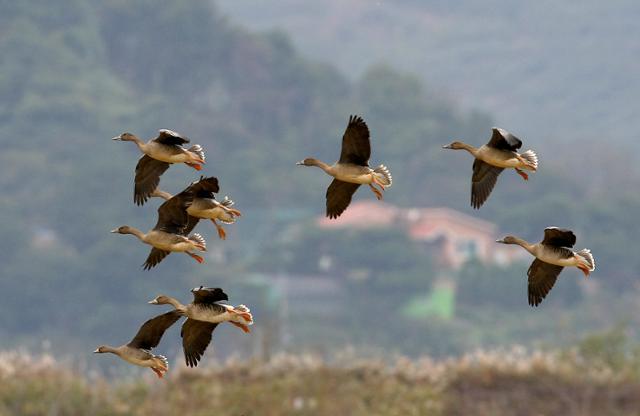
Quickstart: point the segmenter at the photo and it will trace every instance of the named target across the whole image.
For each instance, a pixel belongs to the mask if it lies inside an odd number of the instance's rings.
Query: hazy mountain
[[[636,143],[640,124],[636,111],[640,87],[636,75],[640,69],[640,45],[636,40],[640,35],[640,3],[628,0],[608,2],[595,0],[562,2],[546,1],[515,2],[508,0],[471,1],[414,0],[394,1],[343,0],[304,3],[294,0],[258,1],[254,0],[220,1],[220,7],[237,21],[256,29],[281,29],[291,34],[294,42],[305,55],[326,60],[342,70],[348,77],[357,78],[371,63],[382,62],[417,74],[433,88],[444,91],[468,108],[478,108],[493,114],[497,123],[537,142],[544,140],[550,143],[565,139],[589,139]]]
[[[125,342],[144,319],[161,310],[145,303],[159,293],[174,294],[186,302],[189,288],[203,284],[227,288],[232,302],[248,303],[255,313],[257,333],[274,321],[304,329],[290,336],[290,348],[332,348],[352,344],[397,348],[406,353],[451,353],[479,345],[548,340],[560,324],[547,318],[552,311],[563,311],[566,337],[616,321],[633,301],[640,262],[636,255],[640,198],[633,191],[640,178],[629,148],[598,143],[540,141],[517,122],[507,124],[540,154],[541,168],[527,184],[511,172],[504,174],[488,203],[479,212],[469,209],[470,155],[441,150],[441,145],[459,137],[478,144],[487,138],[495,119],[489,111],[461,111],[457,97],[474,108],[493,109],[499,121],[507,123],[501,109],[467,99],[456,84],[401,71],[411,66],[392,60],[371,66],[371,48],[387,48],[394,32],[381,30],[402,11],[414,19],[425,13],[419,4],[384,5],[360,18],[357,11],[371,8],[364,3],[337,15],[365,24],[357,30],[306,21],[308,30],[332,32],[335,57],[300,46],[307,34],[279,32],[258,33],[227,16],[209,1],[119,1],[43,0],[36,2],[3,2],[0,7],[0,118],[2,125],[0,163],[0,289],[0,346],[39,345],[48,338],[56,351],[92,351],[98,342]],[[576,290],[575,274],[559,280],[547,312],[534,314],[524,302],[526,264],[498,270],[471,264],[461,277],[459,312],[453,322],[406,320],[399,311],[413,296],[428,295],[435,272],[401,233],[330,235],[314,229],[312,219],[324,213],[324,195],[329,178],[320,171],[296,167],[295,162],[310,155],[334,161],[349,114],[362,114],[372,131],[373,163],[385,163],[393,171],[394,183],[385,196],[389,202],[402,206],[447,206],[497,223],[501,229],[536,240],[546,225],[560,225],[576,229],[580,243],[594,250],[599,265],[590,297]],[[175,165],[162,176],[161,187],[175,194],[201,174],[219,176],[222,196],[228,194],[244,214],[229,230],[229,240],[220,242],[211,223],[202,223],[198,229],[208,240],[207,264],[200,266],[184,255],[172,255],[150,273],[140,268],[150,249],[129,236],[111,235],[108,230],[125,223],[145,230],[155,225],[158,200],[139,208],[132,204],[133,171],[140,152],[130,143],[112,142],[110,138],[127,130],[149,139],[162,127],[179,131],[206,148],[207,164],[202,172]],[[317,272],[318,251],[334,246],[344,263],[343,270],[318,279],[335,279],[346,313],[336,323],[314,313],[287,312],[270,279],[275,274],[300,277]],[[261,341],[222,328],[216,352],[249,351]],[[461,50],[451,41],[451,58],[435,60],[440,63],[461,61],[444,72],[463,71],[463,62],[481,62],[475,48]],[[484,15],[470,4],[452,9],[444,2],[430,12],[440,17]],[[487,86],[494,60],[471,78],[456,74],[470,85],[497,91],[511,91]],[[322,17],[339,3],[314,3],[285,10]],[[393,50],[400,57],[432,56],[407,49]],[[440,28],[451,37],[464,30],[446,24]],[[575,85],[593,89],[600,86],[590,77]],[[347,51],[347,47],[359,38],[369,45]],[[553,120],[540,118],[540,128],[555,128]],[[275,19],[279,9],[267,9],[262,18]],[[489,37],[477,44],[501,50]],[[358,192],[356,199],[373,198],[366,188]],[[542,94],[539,86],[525,84],[534,94]],[[551,39],[544,39],[544,48],[558,47]],[[506,300],[509,296],[522,296],[522,304]],[[354,283],[347,275],[371,277]],[[563,115],[540,103],[540,110]],[[523,291],[513,294],[516,280]],[[174,331],[171,346],[178,345]]]

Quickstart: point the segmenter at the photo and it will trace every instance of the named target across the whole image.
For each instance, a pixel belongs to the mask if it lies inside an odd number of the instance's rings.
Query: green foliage
[[[478,307],[489,307],[507,310],[527,307],[527,274],[528,264],[516,264],[506,267],[484,265],[479,262],[468,262],[459,273],[457,278],[458,298],[461,303]],[[568,307],[581,300],[581,291],[574,278],[565,278],[560,277],[556,283],[551,293],[545,299],[545,303],[558,303]]]
[[[334,277],[341,276],[352,277],[355,281],[363,279],[363,285],[372,291],[381,290],[387,292],[391,290],[409,292],[416,287],[429,288],[432,278],[430,274],[431,264],[429,257],[423,254],[420,249],[406,234],[402,229],[386,228],[357,230],[349,229],[327,230],[309,224],[302,232],[275,246],[275,250],[267,253],[257,261],[254,267],[263,270],[274,272],[285,270],[291,273],[302,274],[327,274]]]
[[[0,250],[0,290],[4,300],[0,323],[0,345],[39,345],[42,339],[52,339],[57,351],[91,350],[97,340],[114,343],[128,339],[139,323],[153,312],[143,302],[161,292],[187,298],[187,289],[201,284],[226,287],[234,303],[249,303],[267,321],[281,317],[267,299],[274,296],[266,284],[252,284],[253,273],[316,274],[343,282],[350,313],[322,329],[337,344],[376,344],[415,354],[428,350],[436,354],[459,352],[486,342],[533,338],[519,326],[524,315],[541,334],[548,317],[531,315],[526,303],[525,266],[504,270],[468,265],[458,279],[457,304],[461,305],[454,321],[414,322],[401,314],[406,302],[429,293],[436,273],[429,258],[398,229],[353,232],[316,230],[309,222],[324,211],[324,193],[330,179],[317,170],[296,167],[293,163],[309,155],[335,161],[348,114],[362,114],[371,128],[374,153],[371,164],[386,163],[394,174],[394,184],[385,198],[403,206],[439,205],[467,207],[471,160],[466,155],[444,153],[440,146],[456,138],[484,137],[493,123],[489,115],[480,112],[464,113],[415,76],[378,64],[354,80],[331,64],[304,58],[287,35],[277,30],[256,35],[232,23],[207,1],[41,1],[0,3],[0,122],[4,131],[0,138],[0,231],[4,237]],[[631,244],[640,232],[634,214],[640,207],[640,199],[626,192],[640,176],[636,171],[608,169],[622,190],[607,186],[607,176],[594,183],[584,180],[584,167],[551,162],[526,185],[505,172],[491,199],[478,215],[499,222],[500,228],[539,239],[552,211],[557,225],[576,227],[580,244],[592,248],[599,266],[594,278],[611,292],[631,290],[640,264]],[[132,178],[138,152],[131,144],[110,142],[110,137],[127,130],[148,139],[161,127],[182,132],[207,150],[206,174],[219,176],[223,193],[232,197],[245,215],[230,229],[230,239],[219,243],[210,222],[199,226],[209,241],[207,265],[196,269],[188,257],[174,253],[150,273],[139,269],[150,249],[129,237],[109,234],[107,230],[124,223],[146,229],[154,225],[158,200],[141,208],[132,206]],[[580,293],[572,277],[560,280],[548,300],[550,305],[580,308]],[[195,178],[194,171],[176,165],[162,177],[162,187],[174,194]],[[322,318],[301,323],[309,337],[321,332]],[[496,320],[515,311],[507,325],[492,333]],[[299,337],[293,347],[301,348],[309,338]],[[330,259],[329,268],[321,268],[321,257]],[[222,341],[219,351],[235,351]],[[570,321],[579,320],[580,309],[575,309]],[[372,198],[362,189],[355,198]]]
[[[502,123],[508,123],[532,143],[546,143],[553,147],[563,140],[574,139],[578,148],[588,139],[618,144],[624,141],[633,145],[638,127],[633,111],[640,88],[635,81],[635,49],[632,40],[640,35],[637,26],[638,4],[632,0],[621,0],[612,4],[594,0],[556,4],[551,13],[546,2],[515,2],[507,0],[472,1],[414,0],[363,3],[356,0],[329,0],[300,7],[298,0],[280,0],[276,3],[232,1],[220,2],[220,8],[242,23],[255,28],[280,27],[292,34],[300,48],[307,53],[333,62],[345,73],[356,79],[373,64],[381,61],[416,74],[429,83],[464,101],[468,107],[487,109]],[[477,131],[472,137],[479,140],[485,135]],[[540,160],[545,167],[548,160]]]
[[[592,334],[586,337],[579,342],[576,349],[579,356],[583,358],[584,365],[595,368],[606,369],[610,369],[619,374],[631,374],[640,379],[640,346],[632,342],[629,336],[629,329],[624,325],[619,325],[611,329],[603,332]]]

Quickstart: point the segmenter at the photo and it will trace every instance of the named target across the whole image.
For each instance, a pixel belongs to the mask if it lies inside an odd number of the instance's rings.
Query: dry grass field
[[[173,368],[165,380],[158,380],[150,372],[133,378],[107,379],[87,371],[80,374],[46,356],[37,357],[15,352],[0,353],[0,416],[78,415],[195,415],[265,416],[288,415],[379,415],[383,416],[434,415],[554,415],[577,416],[638,415],[640,411],[640,381],[637,356],[608,351],[604,344],[596,355],[586,347],[560,352],[530,352],[520,348],[475,353],[449,360],[436,361],[426,358],[415,360],[400,357],[391,363],[344,357],[328,363],[310,355],[279,356],[267,363],[228,362],[222,365],[199,369]]]

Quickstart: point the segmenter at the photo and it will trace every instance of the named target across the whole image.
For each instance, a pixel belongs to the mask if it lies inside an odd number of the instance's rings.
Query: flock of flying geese
[[[221,239],[227,238],[224,230],[218,222],[232,224],[242,213],[232,207],[234,202],[226,197],[220,202],[214,198],[219,191],[218,179],[214,177],[202,177],[174,196],[159,189],[160,176],[174,163],[183,163],[199,171],[205,162],[204,152],[200,145],[183,148],[190,140],[170,130],[160,130],[157,138],[145,142],[128,132],[112,139],[134,142],[142,153],[135,170],[134,203],[142,206],[151,196],[166,199],[158,209],[158,219],[154,228],[146,233],[126,225],[113,229],[112,233],[131,234],[152,247],[143,267],[146,271],[153,268],[172,252],[185,253],[201,264],[204,259],[194,252],[206,250],[206,242],[199,233],[190,234],[201,219],[208,219],[213,222]],[[182,317],[186,317],[181,333],[186,365],[195,368],[211,341],[213,331],[219,323],[228,322],[248,333],[254,319],[246,305],[233,306],[223,303],[229,299],[222,289],[202,287],[192,289],[193,302],[185,306],[170,296],[160,295],[148,303],[158,305],[170,304],[174,309],[148,320],[129,343],[118,347],[99,346],[94,353],[114,353],[126,361],[139,366],[151,368],[160,378],[169,369],[166,357],[151,353],[151,349],[158,345],[165,331]],[[361,185],[368,185],[378,200],[382,200],[385,189],[392,185],[392,176],[384,164],[372,169],[369,165],[371,151],[369,128],[360,116],[350,116],[342,141],[340,159],[333,166],[314,158],[307,158],[297,164],[303,166],[316,166],[334,178],[326,192],[326,216],[332,219],[339,217],[348,207],[354,194]],[[535,257],[528,270],[528,301],[531,306],[538,306],[550,291],[563,267],[577,267],[587,276],[595,269],[595,260],[588,249],[572,250],[577,238],[572,231],[555,227],[547,227],[542,242],[531,243],[514,236],[506,236],[496,242],[519,245]],[[526,171],[537,172],[538,160],[532,149],[518,154],[522,141],[504,129],[494,128],[489,142],[479,147],[456,141],[442,148],[468,151],[474,158],[471,192],[471,206],[477,210],[486,202],[503,169],[513,169],[525,180],[529,180]]]

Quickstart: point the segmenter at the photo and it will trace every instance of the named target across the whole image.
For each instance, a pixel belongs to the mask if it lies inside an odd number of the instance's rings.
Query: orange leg
[[[161,370],[151,367],[151,369],[155,372],[158,377],[159,378],[163,378],[163,372]]]
[[[250,330],[248,326],[237,322],[232,321],[228,321],[235,326],[240,328],[241,329],[246,333],[250,333]]]
[[[202,244],[197,241],[187,239],[187,241],[188,241],[194,245],[197,249],[204,252],[204,251],[208,251],[206,249],[206,245],[204,244]]]
[[[517,159],[526,166],[528,167],[535,172],[536,171],[537,171],[536,167],[527,160],[525,159],[520,155],[519,156],[518,154]]]
[[[251,314],[246,312],[236,312],[236,314],[242,317],[245,321],[251,323],[253,319]]]
[[[383,198],[381,191],[380,191],[371,184],[369,184],[370,188],[375,195],[378,200],[382,200]]]
[[[198,171],[199,171],[203,168],[202,167],[200,164],[196,163],[185,162],[185,164],[193,168]]]
[[[229,208],[228,211],[235,216],[240,217],[242,215],[240,211],[236,209]]]
[[[187,251],[186,254],[187,254],[194,259],[200,264],[204,262],[204,259],[202,257],[195,254]]]
[[[216,228],[220,239],[225,240],[226,238],[226,233],[222,226],[218,224],[215,220],[216,219],[211,219]]]
[[[578,266],[578,268],[582,271],[586,278],[587,277],[590,275],[590,270],[589,270],[585,267]]]
[[[528,174],[521,170],[517,168],[515,168],[516,172],[526,181],[528,180]]]
[[[374,175],[373,180],[373,185],[378,185],[380,188],[380,190],[383,194],[385,190],[385,185],[379,182],[379,181]]]

